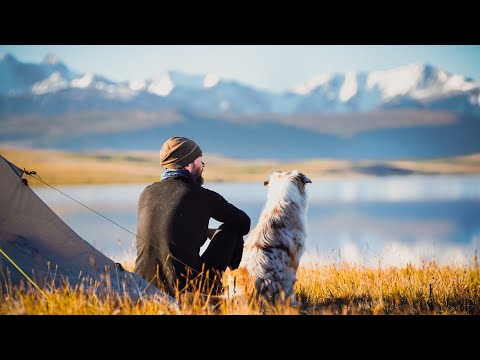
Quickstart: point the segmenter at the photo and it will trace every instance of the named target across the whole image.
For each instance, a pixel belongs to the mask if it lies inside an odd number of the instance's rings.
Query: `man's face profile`
[[[202,160],[202,156],[200,156],[192,163],[187,166],[186,169],[190,171],[194,176],[196,176],[198,181],[200,185],[203,185],[204,181],[202,174],[203,174],[204,163]]]

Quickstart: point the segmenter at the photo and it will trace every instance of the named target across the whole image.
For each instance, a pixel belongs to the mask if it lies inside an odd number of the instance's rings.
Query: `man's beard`
[[[204,183],[203,172],[202,170],[197,170],[199,171],[196,171],[194,175],[196,179],[198,184],[201,185],[205,184]]]
[[[197,169],[193,175],[194,175],[199,185],[203,185],[204,183],[203,173],[203,169]]]

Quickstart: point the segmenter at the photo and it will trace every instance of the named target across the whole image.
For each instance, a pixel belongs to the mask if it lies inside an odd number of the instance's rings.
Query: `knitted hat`
[[[193,162],[200,156],[202,156],[202,151],[198,145],[193,141],[187,138],[183,137],[172,137],[165,142],[162,147],[160,151],[160,163],[166,168],[175,169],[179,166],[182,168],[188,165]]]

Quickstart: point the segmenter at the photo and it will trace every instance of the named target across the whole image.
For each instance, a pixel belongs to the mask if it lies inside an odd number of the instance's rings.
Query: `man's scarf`
[[[199,179],[187,170],[181,169],[182,170],[170,169],[164,169],[161,175],[161,181],[172,178],[182,178],[194,183],[195,184],[199,184]]]

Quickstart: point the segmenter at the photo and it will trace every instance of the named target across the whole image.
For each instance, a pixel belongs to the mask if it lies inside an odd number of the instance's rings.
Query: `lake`
[[[456,176],[411,176],[398,176],[359,178],[312,179],[313,183],[307,185],[309,204],[307,220],[308,235],[303,262],[315,261],[319,264],[339,263],[344,261],[370,267],[413,264],[418,265],[425,261],[436,261],[441,264],[473,264],[476,249],[480,249],[480,175]],[[134,236],[62,194],[50,188],[33,187],[34,192],[79,235],[113,260],[134,262],[136,253]],[[58,189],[135,234],[137,225],[137,203],[139,195],[148,184],[130,185],[59,186]],[[218,192],[231,203],[245,211],[252,218],[252,228],[256,224],[266,199],[267,187],[256,183],[207,183],[203,186]],[[209,227],[218,226],[218,222],[212,219]]]

